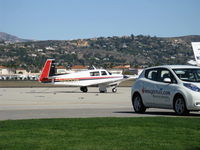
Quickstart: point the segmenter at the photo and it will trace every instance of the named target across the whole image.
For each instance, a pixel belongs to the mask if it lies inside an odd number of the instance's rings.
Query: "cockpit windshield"
[[[173,70],[180,80],[190,82],[200,82],[200,69],[173,69]]]

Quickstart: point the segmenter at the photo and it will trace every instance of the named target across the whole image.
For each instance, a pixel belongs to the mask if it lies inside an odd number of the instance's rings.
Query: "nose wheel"
[[[114,87],[112,90],[113,93],[116,93],[117,91],[116,87],[115,89]]]

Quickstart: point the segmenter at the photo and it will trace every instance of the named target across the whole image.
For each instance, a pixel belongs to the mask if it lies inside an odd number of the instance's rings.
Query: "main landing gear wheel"
[[[135,94],[133,97],[132,102],[133,107],[136,113],[144,113],[146,110],[146,108],[143,103],[142,100],[141,96],[139,94]]]
[[[184,98],[181,96],[179,96],[175,99],[174,104],[174,109],[176,113],[176,114],[181,115],[188,115],[189,113],[189,111],[187,110]]]
[[[112,90],[113,93],[116,93],[117,91],[116,87],[115,89],[114,87]]]
[[[88,91],[87,87],[80,87],[80,90],[85,93],[89,92]]]

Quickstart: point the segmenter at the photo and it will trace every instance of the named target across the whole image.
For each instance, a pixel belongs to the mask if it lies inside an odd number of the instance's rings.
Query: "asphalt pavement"
[[[87,93],[83,93],[78,89],[80,88],[72,87],[63,88],[0,88],[0,120],[30,119],[45,118],[75,118],[98,117],[132,117],[163,116],[167,116],[176,117],[175,113],[171,110],[159,109],[148,109],[145,114],[138,114],[133,111],[131,100],[130,87],[119,87],[117,93],[112,93],[110,88],[107,93],[99,93],[98,88],[94,87],[89,88]],[[196,112],[189,116],[196,117],[200,117],[200,113]]]

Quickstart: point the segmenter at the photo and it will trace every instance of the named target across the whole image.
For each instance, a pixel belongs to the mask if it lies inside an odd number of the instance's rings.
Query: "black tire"
[[[188,112],[185,101],[183,97],[181,96],[177,96],[174,101],[174,111],[175,111],[177,115],[188,115],[189,114],[189,110]]]
[[[87,87],[80,87],[80,90],[85,93],[89,92],[88,91]]]
[[[115,89],[114,87],[112,90],[113,93],[116,93],[117,91],[116,87]]]
[[[144,106],[141,96],[137,93],[136,95],[135,93],[132,99],[132,104],[134,109],[136,113],[144,113],[146,111],[146,107]]]

